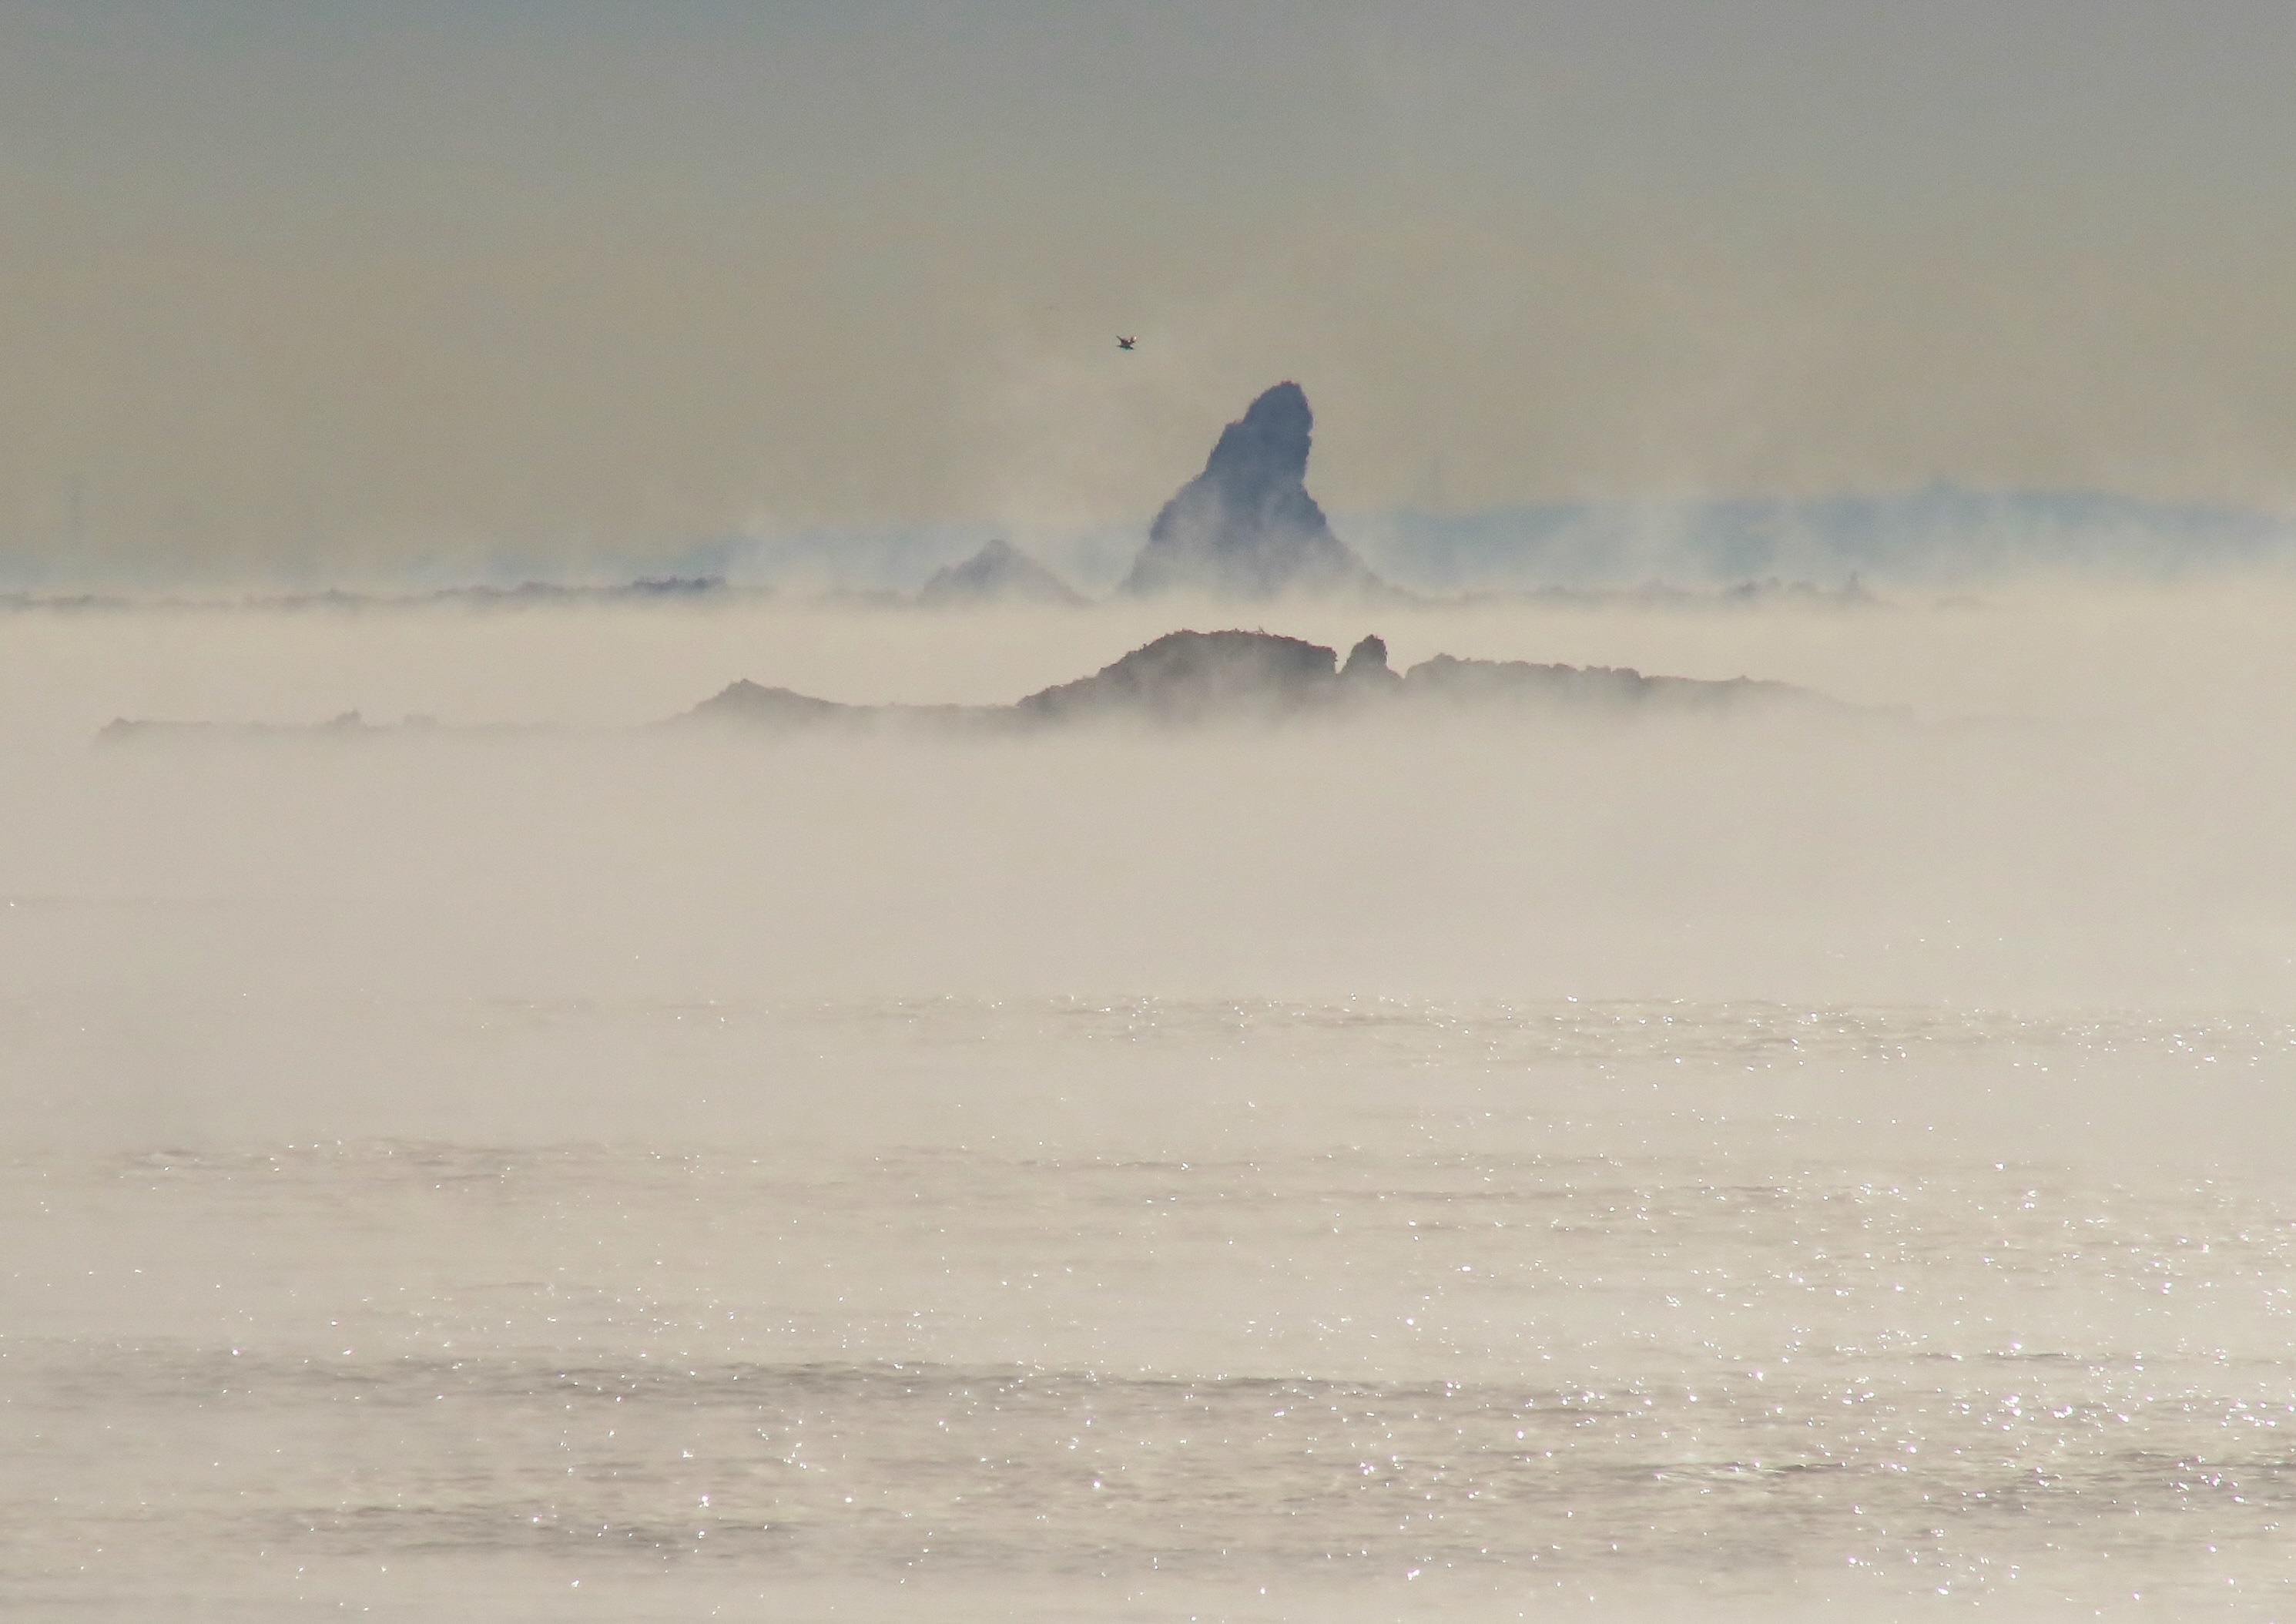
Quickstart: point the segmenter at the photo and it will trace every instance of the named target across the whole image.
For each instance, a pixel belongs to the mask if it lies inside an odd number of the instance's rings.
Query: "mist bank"
[[[419,589],[331,587],[307,591],[214,590],[202,593],[0,592],[0,614],[94,616],[142,613],[380,613],[443,609],[490,613],[576,608],[748,609],[770,603],[793,611],[959,612],[1050,607],[1078,611],[1114,608],[1111,600],[1086,597],[1053,571],[997,537],[973,554],[937,570],[914,591],[820,581],[777,586],[737,584],[720,575],[671,575],[610,582],[532,579]],[[1534,586],[1451,593],[1420,593],[1383,584],[1370,593],[1302,593],[1244,602],[1265,610],[1290,611],[1326,603],[1361,603],[1365,608],[1470,609],[1522,603],[1551,607],[1659,609],[1693,611],[1787,606],[1855,611],[1898,605],[1853,577],[1834,587],[1773,577],[1691,587],[1652,578],[1625,586]],[[1193,600],[1234,611],[1234,600],[1200,598]]]
[[[185,1133],[261,1119],[435,1127],[485,1097],[490,1039],[463,1041],[484,1009],[647,1009],[646,1029],[714,1001],[750,1010],[885,997],[1763,1000],[1800,1008],[1934,1005],[1997,1010],[2275,1011],[2296,1003],[2296,874],[2281,810],[2296,798],[2296,720],[2284,678],[2285,600],[2182,592],[1879,617],[1402,613],[1379,623],[1400,665],[1455,649],[1726,676],[1751,669],[1927,716],[1925,726],[1854,728],[1800,715],[1451,723],[1424,729],[1035,733],[981,739],[819,732],[773,737],[644,727],[745,672],[853,703],[1005,704],[1105,662],[1112,621],[1046,610],[928,618],[753,611],[687,616],[580,607],[511,616],[130,616],[17,622],[0,649],[0,978],[18,1047],[21,1122],[138,1121]],[[122,711],[310,720],[353,709],[607,731],[394,731],[352,750],[276,750],[255,740],[98,750],[94,729]],[[535,1123],[636,1133],[674,1066],[632,1085],[571,1039],[528,1046],[497,1104],[555,1100]],[[1343,647],[1363,621],[1338,608],[1296,627]]]
[[[1922,604],[1944,595],[2199,584],[2259,576],[2284,587],[2296,570],[2296,521],[2280,511],[2146,501],[2103,490],[1992,490],[1939,484],[1915,490],[1800,498],[1573,500],[1461,511],[1430,504],[1335,513],[1331,526],[1398,595],[1469,607],[1494,596],[1538,595],[1557,603],[1725,608],[1784,596]],[[1013,548],[1052,578],[1042,595],[1100,603],[1117,594],[1143,545],[1141,526],[1075,526],[982,518],[914,527],[742,530],[698,540],[631,540],[534,555],[474,546],[411,565],[345,546],[287,570],[203,566],[196,559],[143,560],[132,570],[58,558],[0,569],[0,611],[191,608],[537,607],[568,599],[775,596],[833,607],[962,606],[972,595],[933,589],[934,579],[974,565],[987,549]]]
[[[9,1133],[168,1144],[344,1133],[541,1139],[822,1134],[870,1100],[925,1137],[992,1116],[1004,1136],[1053,1131],[1029,1112],[1062,1079],[996,1075],[990,1053],[927,1054],[905,1014],[840,1061],[840,1010],[902,1000],[976,1023],[1012,1003],[1098,1010],[1114,1001],[1284,1002],[1377,1034],[1380,1001],[1519,1010],[1614,1003],[1761,1005],[1784,1021],[1881,1010],[1918,1029],[1938,1011],[1980,1011],[2011,1025],[2051,1014],[2232,1025],[2296,1016],[2296,871],[2278,811],[2296,787],[2290,759],[2129,731],[1817,733],[1680,721],[1621,730],[1456,728],[1422,737],[1055,734],[986,742],[810,735],[752,745],[682,733],[587,740],[399,735],[350,752],[231,745],[12,755],[0,776],[12,840],[0,858],[0,997],[12,1036]],[[2152,1100],[2224,1154],[2252,1142],[2254,1115],[2205,1109],[2180,1051],[2177,1098]],[[1985,1087],[2062,1099],[2085,1076],[1989,1074]],[[1188,1083],[1216,1093],[1244,1076],[1214,1068]],[[2135,1110],[2103,1099],[2064,1120]],[[1313,1078],[1284,1086],[1305,1111]]]
[[[2296,520],[2284,511],[2147,500],[2103,489],[1979,488],[1941,481],[1907,491],[1849,491],[1812,498],[1749,496],[1562,500],[1488,509],[1450,509],[1436,496],[1423,504],[1334,513],[1330,526],[1385,583],[1403,592],[1441,600],[1521,592],[1610,595],[1669,591],[1691,602],[1764,586],[1836,594],[1853,582],[1882,595],[1909,598],[2048,585],[2063,590],[2203,580],[2261,572],[2284,582],[2296,567]],[[801,592],[872,590],[890,595],[914,593],[934,571],[960,562],[991,537],[1006,537],[1094,599],[1117,592],[1141,551],[1141,532],[1127,526],[1078,531],[1054,526],[988,521],[929,529],[732,537],[663,554],[671,562],[644,566]]]
[[[1700,997],[2197,1008],[2287,1002],[2296,894],[2282,810],[2296,795],[2296,709],[2285,677],[2286,597],[2179,590],[1858,618],[1777,611],[1721,618],[1504,611],[1383,617],[1376,625],[1402,668],[1441,653],[1782,681],[1923,718],[1920,726],[1845,727],[1826,718],[1645,716],[1634,727],[1461,717],[1436,728],[1111,734],[1092,730],[958,739],[833,734],[756,738],[645,726],[742,677],[845,703],[1010,706],[1169,627],[1161,604],[1082,617],[1051,610],[921,617],[750,609],[696,614],[569,607],[516,615],[140,615],[12,621],[0,650],[0,890],[11,994],[168,1054],[175,1015],[250,998],[427,1008],[476,999],[783,997],[919,994]],[[445,725],[318,750],[214,740],[119,752],[89,742],[122,713],[306,724],[356,709],[374,719],[433,714]],[[1285,618],[1286,631],[1335,649],[1361,636],[1361,613],[1337,607]]]
[[[1676,502],[1546,504],[1469,513],[1407,509],[1358,517],[1353,527],[1368,558],[1397,584],[1428,594],[1551,590],[1610,593],[1654,586],[1696,593],[1767,582],[1835,590],[1853,582],[1885,593],[1915,594],[2047,582],[2061,586],[2155,583],[2296,569],[2296,523],[2284,513],[2151,502],[2104,491],[1981,490],[1940,482],[1915,491],[1792,499],[1740,498]]]

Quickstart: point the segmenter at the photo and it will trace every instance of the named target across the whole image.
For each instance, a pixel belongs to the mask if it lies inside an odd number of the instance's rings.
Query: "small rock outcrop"
[[[1368,635],[1353,646],[1339,671],[1340,681],[1358,689],[1382,690],[1399,685],[1404,678],[1390,668],[1387,647],[1383,639],[1375,635]]]
[[[1218,596],[1263,600],[1294,592],[1326,594],[1380,592],[1384,585],[1332,531],[1323,512],[1303,485],[1312,439],[1313,414],[1302,388],[1288,381],[1267,390],[1223,431],[1202,472],[1162,508],[1120,591],[1136,597],[1183,591]]]
[[[920,589],[916,602],[925,607],[947,607],[1006,603],[1028,603],[1069,607],[1082,606],[1087,601],[1049,569],[1002,539],[991,539],[969,559],[938,570]]]
[[[741,678],[691,710],[686,716],[698,720],[790,726],[816,724],[843,719],[857,713],[855,707],[806,695],[786,688],[767,686]]]

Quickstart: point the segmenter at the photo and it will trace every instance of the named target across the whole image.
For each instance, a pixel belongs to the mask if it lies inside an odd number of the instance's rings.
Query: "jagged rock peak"
[[[1388,649],[1382,639],[1375,635],[1367,635],[1353,646],[1339,673],[1341,679],[1349,683],[1382,685],[1401,682],[1401,677],[1390,667]]]
[[[1305,488],[1304,478],[1312,442],[1313,414],[1303,389],[1286,381],[1260,394],[1242,418],[1224,429],[1201,473],[1182,488],[1160,511],[1121,590],[1144,596],[1178,590],[1262,599],[1293,591],[1331,592],[1377,590],[1382,583],[1332,532],[1323,512]]]
[[[989,540],[970,559],[940,569],[924,583],[918,595],[919,603],[931,607],[993,603],[1030,603],[1078,607],[1087,601],[1049,569],[1001,538]]]

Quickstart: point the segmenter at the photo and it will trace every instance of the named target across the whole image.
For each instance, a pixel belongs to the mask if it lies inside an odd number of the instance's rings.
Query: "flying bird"
[[[1134,351],[1136,342],[1136,337],[1119,335],[1117,340],[1119,349],[1127,351]]]

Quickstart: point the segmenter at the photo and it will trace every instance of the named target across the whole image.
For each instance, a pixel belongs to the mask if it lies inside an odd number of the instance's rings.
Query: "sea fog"
[[[2296,715],[2284,582],[2136,590],[2046,585],[1942,602],[923,611],[784,603],[0,612],[0,1105],[9,1264],[0,1277],[0,1601],[23,1617],[964,1618],[1909,1617],[2279,1617],[2295,1604],[2296,1200],[2284,1174],[2296,1037]],[[840,701],[995,704],[1090,671],[1164,631],[1244,624],[1335,645],[1378,632],[1399,668],[1438,652],[1793,682],[1854,707],[1833,713],[1061,732],[1004,738],[756,734],[656,726],[741,677]],[[183,732],[98,742],[115,717],[300,726],[355,710],[389,732]]]

